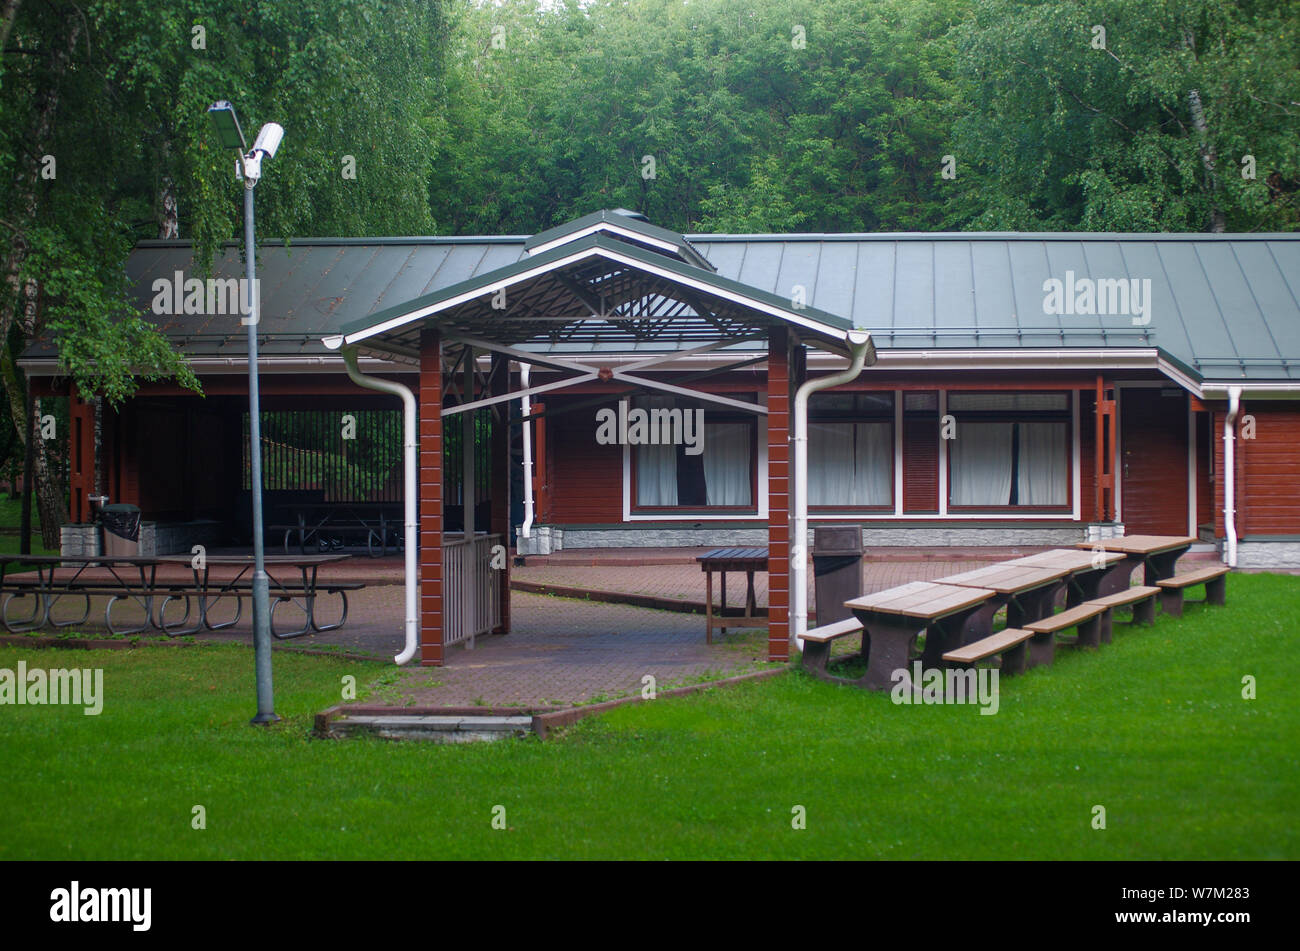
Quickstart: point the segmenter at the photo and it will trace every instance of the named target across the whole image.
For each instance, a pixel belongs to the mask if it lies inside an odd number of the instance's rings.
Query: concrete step
[[[392,739],[412,739],[448,743],[488,741],[532,733],[532,716],[451,716],[429,715],[359,715],[338,717],[330,723],[330,733],[339,736],[370,734]]]

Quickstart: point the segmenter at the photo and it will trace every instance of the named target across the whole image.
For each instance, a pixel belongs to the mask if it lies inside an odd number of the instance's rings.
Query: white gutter
[[[793,524],[790,542],[790,594],[791,612],[790,635],[794,647],[801,652],[803,648],[802,634],[807,630],[807,557],[808,503],[807,480],[808,456],[808,401],[812,393],[855,380],[865,365],[874,364],[876,356],[870,334],[860,329],[846,333],[846,341],[851,349],[852,357],[848,368],[836,374],[805,381],[798,389],[795,396],[791,438],[794,445],[794,474]]]
[[[358,368],[356,349],[350,347],[342,350],[342,355],[349,377],[360,386],[401,397],[403,404],[404,438],[404,532],[405,567],[405,647],[394,659],[396,664],[404,665],[414,657],[418,649],[419,627],[418,523],[417,518],[418,493],[417,466],[418,452],[416,399],[410,388],[400,383],[363,375]],[[341,342],[341,338],[328,338],[327,347],[332,339]]]
[[[1228,566],[1235,568],[1237,564],[1237,535],[1235,523],[1235,427],[1240,408],[1241,386],[1230,386],[1228,390],[1228,411],[1225,417],[1223,434],[1224,448],[1224,511],[1226,536],[1225,561]]]
[[[523,418],[523,471],[524,517],[520,532],[521,538],[529,539],[534,516],[532,443],[531,438],[532,423],[528,418],[531,411],[531,399],[526,393],[521,400],[521,411]],[[521,384],[524,391],[528,390],[531,365],[527,363],[521,363]]]

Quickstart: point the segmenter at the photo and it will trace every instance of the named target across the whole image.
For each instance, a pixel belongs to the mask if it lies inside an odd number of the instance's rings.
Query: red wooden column
[[[790,461],[789,428],[791,397],[790,384],[789,335],[785,328],[770,330],[767,385],[769,553],[768,558],[769,582],[769,660],[782,662],[789,660],[789,635]]]
[[[509,557],[510,507],[509,489],[510,483],[510,402],[495,405],[498,414],[493,424],[491,452],[491,519],[490,532],[501,536],[501,543],[507,550],[505,565],[499,571],[499,605],[501,622],[492,633],[507,634],[510,628],[510,561]],[[503,354],[493,353],[491,357],[490,394],[496,396],[508,394],[510,388],[509,361]]]
[[[75,524],[88,523],[91,519],[91,511],[88,497],[94,490],[94,417],[93,404],[83,399],[74,382],[69,387],[69,425],[71,429],[68,440],[69,462],[69,514],[71,522]],[[39,417],[41,407],[38,400],[34,404],[34,414]],[[39,421],[35,428],[39,435],[40,427]],[[28,433],[32,431],[30,419]],[[107,406],[104,414],[108,418]]]
[[[420,345],[419,423],[419,509],[421,645],[421,665],[441,666],[443,662],[443,561],[442,538],[443,514],[442,395],[441,341],[436,329],[421,332]]]

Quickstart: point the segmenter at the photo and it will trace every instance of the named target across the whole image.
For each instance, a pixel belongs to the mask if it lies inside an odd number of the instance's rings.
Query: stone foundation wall
[[[599,528],[533,526],[531,539],[518,539],[520,554],[544,554],[569,549],[602,548],[654,548],[728,546],[767,547],[767,526],[752,527],[698,528],[633,527]],[[875,547],[1068,547],[1087,539],[1085,526],[1035,528],[1031,525],[996,527],[925,526],[869,527],[863,529],[863,542],[868,549]],[[811,551],[813,536],[810,527],[807,543]]]
[[[221,523],[214,521],[196,521],[183,523],[142,522],[139,540],[139,553],[143,556],[189,553],[194,545],[216,546],[222,543],[224,534]],[[90,524],[65,524],[61,529],[60,553],[70,556],[82,556],[103,554],[99,525]]]

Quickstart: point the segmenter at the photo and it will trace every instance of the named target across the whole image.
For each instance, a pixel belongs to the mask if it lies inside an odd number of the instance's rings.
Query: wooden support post
[[[443,474],[441,338],[436,330],[422,331],[420,341],[419,426],[419,479],[420,485],[419,518],[421,617],[421,664],[439,666],[443,664],[444,617],[443,612]]]
[[[784,327],[769,332],[768,378],[767,382],[768,414],[768,549],[769,592],[768,596],[769,660],[783,662],[789,660],[789,636],[790,462],[789,427],[791,398],[790,381],[789,333]]]

